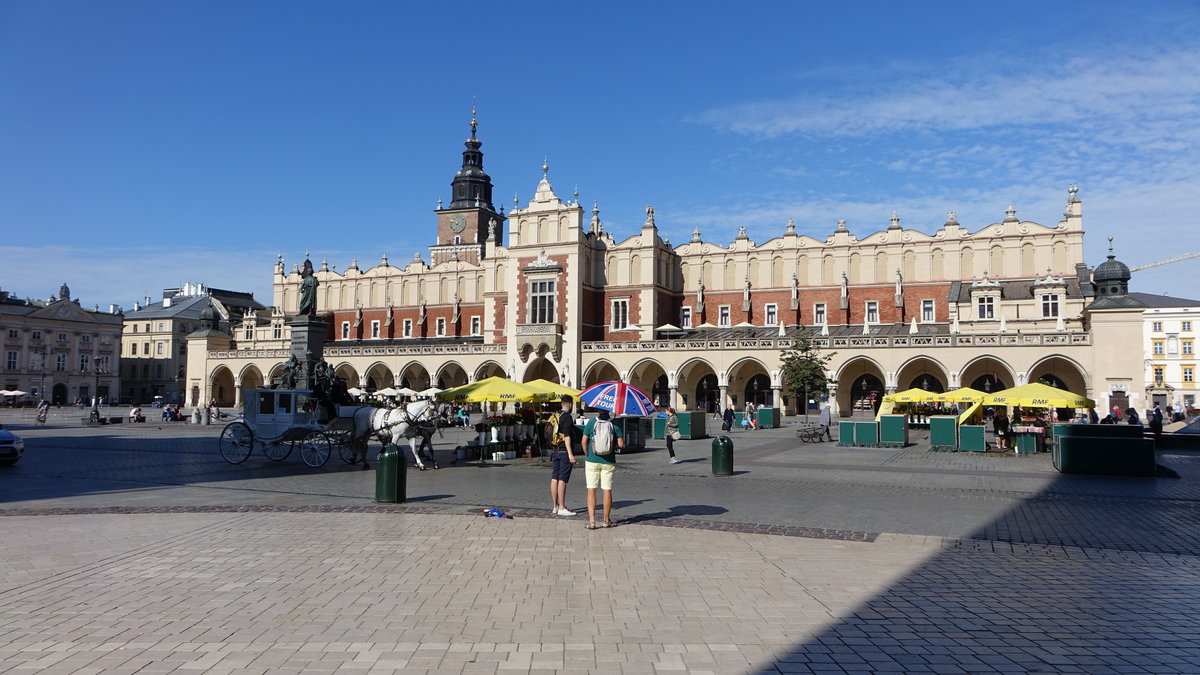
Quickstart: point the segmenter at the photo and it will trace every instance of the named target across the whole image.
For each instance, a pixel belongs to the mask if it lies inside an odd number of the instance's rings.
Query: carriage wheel
[[[222,457],[231,464],[238,464],[243,462],[249,457],[254,443],[252,431],[242,422],[233,422],[225,427],[219,440],[219,445]]]
[[[314,468],[322,466],[326,463],[331,453],[331,445],[327,436],[322,431],[313,431],[306,436],[300,444],[301,457],[305,464]]]
[[[356,464],[361,458],[356,456],[354,448],[354,442],[352,438],[352,431],[348,429],[330,429],[325,432],[331,444],[337,447],[340,458],[347,464]]]
[[[291,454],[294,443],[261,443],[262,447],[262,452],[270,459],[274,461],[281,461],[287,458]]]

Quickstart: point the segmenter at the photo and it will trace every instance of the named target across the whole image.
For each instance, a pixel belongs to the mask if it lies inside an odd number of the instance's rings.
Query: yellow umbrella
[[[522,383],[525,387],[544,394],[549,398],[565,395],[569,395],[576,398],[581,392],[568,386],[543,379],[537,379],[529,382]]]
[[[514,402],[518,401],[527,402],[542,399],[542,393],[529,388],[523,385],[498,376],[493,376],[479,381],[451,389],[446,390],[436,394],[436,399],[459,402]]]
[[[1034,382],[984,396],[982,400],[984,405],[1021,406],[1052,408],[1095,408],[1095,402],[1085,397],[1037,382]]]
[[[952,402],[956,403],[963,402],[974,402],[982,400],[987,393],[968,387],[961,388],[935,395],[934,400],[940,402]]]
[[[919,388],[915,388],[884,396],[883,400],[901,403],[934,401],[936,394]]]

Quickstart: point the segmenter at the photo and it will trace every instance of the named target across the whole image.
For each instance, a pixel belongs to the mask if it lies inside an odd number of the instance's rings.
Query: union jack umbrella
[[[578,398],[586,406],[611,412],[615,415],[641,415],[646,416],[656,414],[656,409],[654,403],[646,393],[634,386],[623,382],[607,381],[592,385],[580,393]]]

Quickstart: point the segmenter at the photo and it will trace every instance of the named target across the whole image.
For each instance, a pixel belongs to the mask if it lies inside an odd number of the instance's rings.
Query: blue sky
[[[67,2],[0,1],[0,287],[21,296],[46,297],[65,280],[84,305],[124,305],[187,280],[252,292],[269,304],[272,262],[282,252],[290,268],[308,250],[343,270],[354,257],[365,267],[384,253],[404,261],[433,242],[436,202],[448,196],[476,97],[486,168],[506,209],[531,197],[545,156],[557,194],[599,204],[606,227],[620,239],[635,233],[651,203],[663,235],[681,244],[697,226],[706,240],[728,243],[742,224],[760,243],[782,232],[790,217],[802,233],[825,237],[842,217],[859,237],[885,227],[894,209],[906,227],[932,233],[952,210],[972,231],[999,220],[1011,201],[1021,218],[1052,225],[1060,219],[1069,183],[1080,185],[1089,264],[1101,263],[1111,234],[1121,259],[1132,266],[1200,249],[1200,5],[1194,2],[820,3],[611,2],[591,4],[334,2]],[[1200,259],[1136,273],[1133,289],[1195,298]]]

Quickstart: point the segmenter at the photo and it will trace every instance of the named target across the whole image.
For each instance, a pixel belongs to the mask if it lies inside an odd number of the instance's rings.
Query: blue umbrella
[[[654,403],[646,393],[634,386],[623,382],[609,381],[595,384],[582,391],[578,398],[586,406],[611,412],[616,415],[653,415],[656,411]]]

